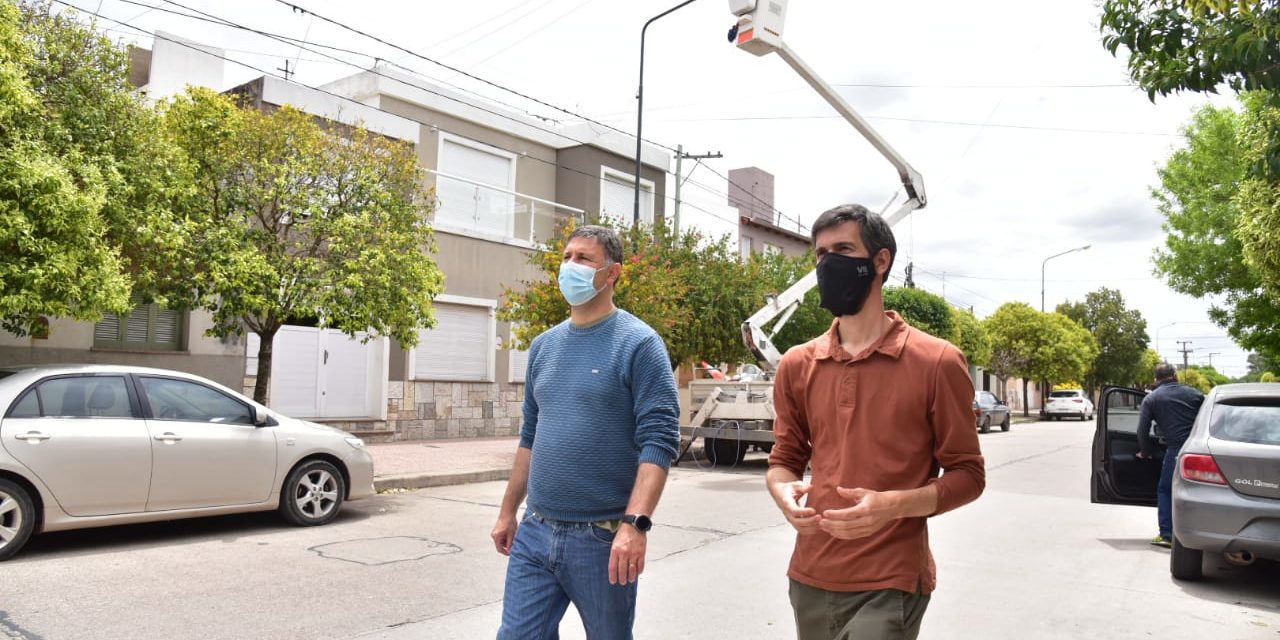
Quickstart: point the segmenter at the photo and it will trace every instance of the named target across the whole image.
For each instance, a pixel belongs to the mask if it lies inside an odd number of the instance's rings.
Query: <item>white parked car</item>
[[[1045,415],[1051,420],[1056,420],[1068,417],[1077,418],[1082,421],[1091,420],[1094,415],[1094,405],[1086,393],[1080,389],[1052,390],[1045,406]]]
[[[373,461],[363,442],[341,430],[286,417],[212,381],[177,371],[113,365],[50,365],[0,369],[0,561],[13,555],[37,532],[278,509],[286,521],[303,526],[324,524],[336,517],[343,502],[373,494]]]

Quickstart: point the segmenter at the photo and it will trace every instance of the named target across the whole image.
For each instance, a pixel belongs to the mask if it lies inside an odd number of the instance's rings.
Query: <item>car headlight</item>
[[[346,437],[345,440],[349,445],[356,449],[361,449],[365,447],[365,444],[363,440],[357,437]]]

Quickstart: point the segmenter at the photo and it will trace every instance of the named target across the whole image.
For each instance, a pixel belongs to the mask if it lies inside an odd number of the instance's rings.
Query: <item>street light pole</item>
[[[1086,245],[1068,250],[1045,258],[1042,264],[1041,311],[1045,312],[1045,267],[1048,261],[1054,258],[1075,252],[1089,249],[1092,245],[1086,244]]]
[[[643,90],[644,86],[644,51],[647,28],[655,21],[695,1],[696,0],[687,0],[649,19],[644,25],[641,33],[639,75],[639,82],[637,94],[638,101],[634,185],[634,199],[633,226],[638,226],[640,219],[640,206],[642,155]]]

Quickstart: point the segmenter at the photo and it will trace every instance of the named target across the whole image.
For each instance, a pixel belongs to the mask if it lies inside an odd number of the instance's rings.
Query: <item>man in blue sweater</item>
[[[571,601],[577,608],[590,640],[632,638],[638,576],[645,570],[646,534],[679,444],[679,398],[662,337],[638,318],[613,306],[614,287],[622,272],[622,243],[616,231],[588,225],[573,231],[565,248],[559,276],[560,289],[571,307],[570,319],[537,336],[529,349],[520,444],[492,538],[499,553],[509,556],[499,639],[557,638],[561,618]],[[517,509],[528,495],[524,518],[517,524]]]
[[[1145,397],[1141,405],[1137,436],[1139,448],[1137,458],[1154,458],[1158,453],[1157,444],[1150,433],[1153,420],[1158,426],[1166,446],[1157,491],[1158,535],[1150,542],[1157,546],[1172,547],[1172,482],[1180,450],[1187,439],[1205,397],[1199,390],[1178,382],[1176,369],[1168,363],[1160,363],[1155,370],[1156,388]]]

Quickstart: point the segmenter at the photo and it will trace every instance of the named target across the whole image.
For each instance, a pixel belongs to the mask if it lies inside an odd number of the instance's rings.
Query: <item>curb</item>
[[[375,477],[374,486],[376,493],[388,489],[403,489],[408,490],[432,487],[506,480],[510,478],[511,470],[509,467],[457,473],[412,473]]]

